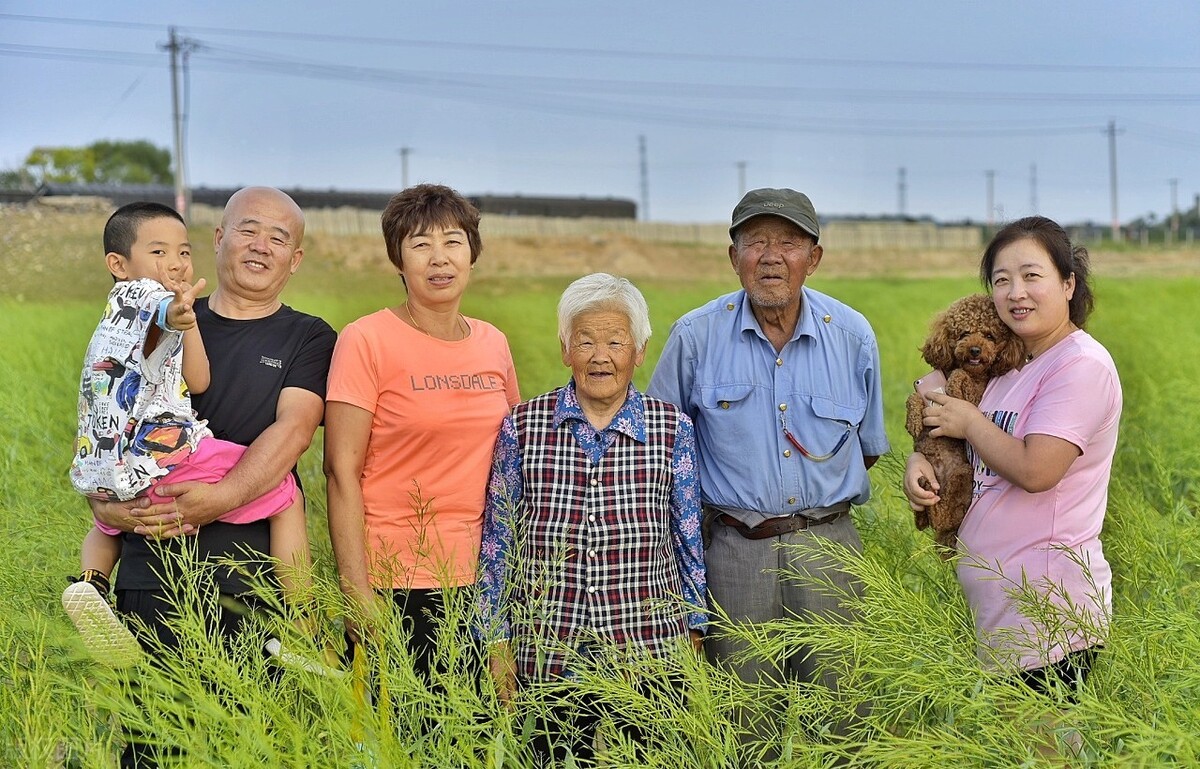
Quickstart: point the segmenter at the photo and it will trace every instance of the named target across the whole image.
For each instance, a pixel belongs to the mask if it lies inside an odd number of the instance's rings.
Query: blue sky
[[[0,167],[17,167],[35,145],[84,145],[98,139],[148,139],[166,148],[172,145],[170,80],[164,44],[169,25],[198,46],[190,56],[188,100],[188,177],[198,186],[254,184],[391,191],[402,186],[401,147],[408,147],[409,182],[438,181],[470,193],[618,196],[643,202],[638,139],[645,136],[649,218],[667,221],[724,221],[738,198],[743,165],[746,187],[789,186],[808,192],[822,215],[894,214],[900,211],[899,168],[905,174],[904,211],[941,220],[987,219],[987,173],[992,171],[994,216],[1001,220],[1038,212],[1066,222],[1110,220],[1108,121],[1115,121],[1119,217],[1169,214],[1173,179],[1182,208],[1200,191],[1200,8],[1195,0],[1152,2],[795,2],[718,3],[697,1],[332,3],[307,2],[36,2],[0,0]]]

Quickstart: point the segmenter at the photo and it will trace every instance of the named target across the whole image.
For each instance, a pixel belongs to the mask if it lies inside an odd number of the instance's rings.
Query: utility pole
[[[649,221],[649,192],[648,171],[646,138],[644,134],[639,136],[639,161],[642,220]]]
[[[185,221],[189,221],[190,191],[187,181],[186,146],[186,113],[181,105],[181,90],[186,96],[188,61],[191,52],[199,48],[199,44],[194,40],[177,36],[175,26],[169,28],[169,43],[159,45],[160,50],[170,51],[170,61],[174,147],[174,173],[175,207]]]
[[[412,150],[410,147],[402,147],[398,150],[401,160],[401,175],[402,189],[407,189],[409,185],[408,157]]]
[[[739,200],[746,194],[746,171],[747,161],[738,161],[736,164],[738,171],[738,187],[739,191],[738,196]]]
[[[1108,136],[1110,176],[1111,222],[1111,231],[1114,242],[1118,242],[1122,240],[1118,211],[1118,193],[1116,147],[1116,139],[1117,131],[1114,120],[1110,120],[1106,131]]]
[[[897,185],[898,203],[898,215],[903,219],[906,215],[906,192],[907,188],[906,181],[906,168],[901,166],[898,170],[898,181]]]
[[[1037,169],[1036,164],[1031,164],[1030,169],[1030,211],[1031,215],[1038,215],[1037,179]]]
[[[1170,231],[1172,244],[1177,239],[1179,226],[1179,214],[1177,192],[1178,194],[1178,184],[1179,180],[1175,177],[1168,180],[1171,191],[1171,220]]]
[[[995,170],[985,170],[986,182],[987,218],[987,225],[990,230],[994,228],[995,223],[994,188]]]

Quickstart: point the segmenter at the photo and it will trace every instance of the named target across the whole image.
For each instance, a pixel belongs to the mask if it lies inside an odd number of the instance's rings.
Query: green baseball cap
[[[753,217],[763,215],[779,216],[795,224],[818,240],[820,230],[816,212],[809,198],[804,194],[788,188],[762,188],[747,192],[734,209],[729,233],[732,240],[738,227]]]

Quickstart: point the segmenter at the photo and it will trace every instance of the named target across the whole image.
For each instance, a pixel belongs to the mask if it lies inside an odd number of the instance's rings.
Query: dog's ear
[[[1022,340],[1001,323],[1001,327],[1005,332],[1000,338],[1000,347],[999,352],[991,367],[993,376],[998,376],[1016,368],[1023,361],[1025,354],[1025,349]]]
[[[987,296],[987,306],[986,311],[995,324],[999,351],[991,367],[991,376],[998,376],[1016,368],[1023,361],[1025,354],[1024,343],[1002,320],[996,310],[993,302]]]
[[[938,370],[949,371],[954,367],[953,350],[955,340],[951,338],[952,332],[948,311],[943,311],[936,316],[932,324],[931,329],[922,349],[922,356],[929,365]]]

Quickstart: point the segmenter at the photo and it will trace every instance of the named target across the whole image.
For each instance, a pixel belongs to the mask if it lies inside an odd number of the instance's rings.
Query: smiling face
[[[623,405],[636,368],[644,362],[645,348],[637,350],[628,317],[623,311],[602,309],[581,313],[574,319],[567,344],[562,347],[562,361],[571,369],[581,407],[590,418],[594,413],[610,416]]]
[[[1073,274],[1062,278],[1048,252],[1033,238],[1024,238],[1011,243],[997,252],[991,275],[992,297],[997,313],[1005,324],[1022,339],[1030,352],[1039,352],[1074,328],[1069,316],[1069,302],[1074,292],[1075,279]]]
[[[296,271],[303,257],[302,241],[304,228],[303,214],[290,198],[277,190],[266,188],[246,188],[235,193],[226,206],[221,225],[217,228],[214,242],[219,291],[226,291],[244,300],[258,302],[276,302],[291,275]]]
[[[471,270],[472,254],[466,231],[454,224],[448,227],[432,226],[406,236],[401,242],[401,266],[399,270],[407,288],[410,301],[421,306],[455,311],[468,284]]]
[[[774,215],[765,215],[752,218],[738,228],[735,243],[729,247],[730,260],[754,307],[780,309],[798,305],[800,292],[807,277],[815,271],[821,259],[822,248],[813,242],[812,236],[790,221]]]
[[[153,279],[167,285],[179,280],[191,282],[192,276],[191,248],[186,227],[175,218],[159,217],[142,222],[138,227],[136,237],[127,255],[112,253],[106,254],[106,262],[111,273],[119,280]]]

